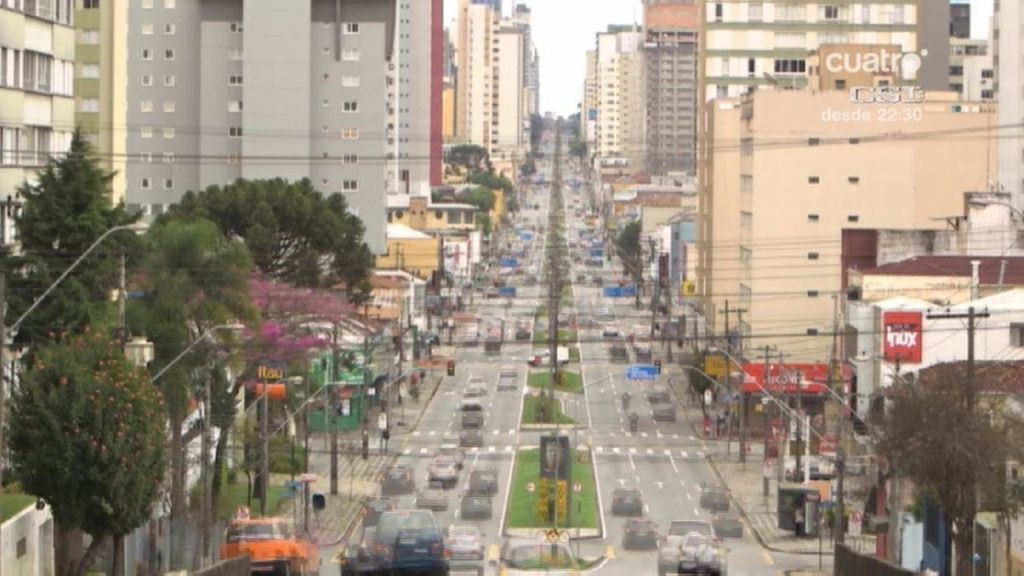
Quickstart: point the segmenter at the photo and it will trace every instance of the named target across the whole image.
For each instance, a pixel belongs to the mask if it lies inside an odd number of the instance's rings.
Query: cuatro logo
[[[834,73],[900,74],[904,80],[914,80],[923,64],[923,60],[928,54],[927,49],[919,52],[901,52],[882,48],[877,51],[845,53],[835,52],[826,55],[824,65],[827,71]]]

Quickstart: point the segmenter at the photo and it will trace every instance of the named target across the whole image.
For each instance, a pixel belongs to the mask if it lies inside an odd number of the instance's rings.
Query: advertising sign
[[[709,376],[713,378],[719,378],[728,374],[728,369],[725,355],[707,354],[704,359],[704,372]]]
[[[903,363],[916,364],[921,363],[923,346],[922,342],[923,334],[922,330],[923,324],[921,312],[900,312],[890,311],[883,314],[883,350],[884,358],[891,362],[898,360]]]
[[[569,437],[565,436],[545,436],[540,437],[540,477],[554,480],[561,479],[571,478]]]

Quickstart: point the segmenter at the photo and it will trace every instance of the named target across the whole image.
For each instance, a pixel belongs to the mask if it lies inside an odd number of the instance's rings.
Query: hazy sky
[[[585,51],[594,47],[595,33],[611,24],[627,24],[642,20],[639,0],[519,0],[532,8],[533,37],[540,56],[540,81],[541,107],[543,111],[551,111],[564,115],[574,113],[581,98],[583,78],[585,70]],[[986,38],[994,0],[970,0],[972,5],[972,37]],[[450,24],[457,11],[458,0],[444,0],[445,18]],[[514,0],[505,0],[506,13],[511,9]],[[947,0],[927,0],[941,6]]]

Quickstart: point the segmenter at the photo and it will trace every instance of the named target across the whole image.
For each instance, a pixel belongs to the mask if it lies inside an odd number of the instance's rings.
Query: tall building
[[[493,75],[495,37],[499,24],[499,15],[489,4],[460,0],[457,22],[456,53],[457,78],[455,104],[456,111],[455,124],[455,142],[476,144],[489,149],[492,145],[492,130],[496,107]]]
[[[51,157],[65,153],[69,147],[75,125],[74,74],[76,51],[73,2],[69,0],[20,1],[14,0],[0,0],[0,197],[11,201],[15,196],[17,188],[36,179],[36,173]],[[13,221],[5,210],[0,210],[0,241],[6,244],[14,241]]]
[[[1024,114],[1024,47],[1020,31],[1024,25],[1024,8],[1018,0],[995,0],[993,43],[995,51],[993,63],[996,73],[996,97],[998,101],[998,125],[1012,128],[999,138],[999,188],[1011,193],[1012,202],[1018,208],[1024,208],[1024,144],[1019,136],[1019,125]]]
[[[539,63],[537,50],[533,42],[530,8],[524,4],[516,4],[512,17],[512,21],[522,31],[523,37],[522,47],[523,69],[523,84],[527,90],[526,103],[526,111],[527,115],[539,113]]]
[[[958,39],[966,39],[970,38],[971,30],[971,4],[967,1],[954,1],[950,3],[950,37]]]
[[[398,193],[427,194],[431,179],[440,178],[442,92],[431,76],[443,64],[440,0],[410,3],[394,0],[335,3],[328,0],[304,0],[284,6],[273,0],[228,0],[214,4],[197,0],[138,0],[128,12],[127,148],[131,153],[127,168],[126,195],[128,204],[158,215],[186,191],[245,178],[309,179],[322,193],[342,193],[366,227],[366,241],[375,252],[384,251],[385,195]]]
[[[613,25],[603,32],[597,33],[596,46],[596,90],[595,151],[600,165],[620,167],[623,173],[636,173],[645,171],[645,147],[646,85],[644,79],[644,55],[643,51],[644,35],[635,25],[623,26]]]
[[[916,83],[927,90],[948,90],[949,10],[924,7],[938,0],[854,0],[850,2],[815,2],[765,3],[760,0],[719,1],[707,0],[705,19],[706,36],[704,40],[705,98],[737,97],[754,87],[779,83],[796,88],[807,86],[807,55],[825,44],[845,44],[896,45],[904,52],[924,54],[921,67],[916,76]]]
[[[843,229],[886,228],[933,230],[946,228],[945,218],[963,213],[964,194],[973,190],[994,170],[994,141],[979,138],[959,140],[957,146],[918,134],[973,132],[994,124],[994,105],[960,103],[948,93],[927,94],[925,103],[900,105],[900,117],[892,121],[851,101],[847,90],[759,90],[740,99],[710,102],[708,131],[720,145],[701,169],[709,174],[709,188],[702,193],[704,226],[709,228],[702,240],[707,259],[699,279],[710,294],[705,311],[707,320],[722,332],[726,302],[731,310],[744,309],[741,317],[730,311],[730,332],[744,336],[757,335],[757,345],[774,345],[794,361],[827,360],[832,343],[834,297],[841,291],[840,243]],[[858,118],[842,124],[842,138],[836,139],[835,125],[844,118]]]
[[[507,161],[513,164],[523,160],[525,140],[524,119],[528,117],[527,110],[527,94],[523,86],[524,71],[523,46],[525,39],[521,28],[506,22],[499,29],[495,37],[495,44],[492,88],[495,93],[498,104],[495,110],[492,132],[491,155],[492,161]]]
[[[644,13],[644,31],[646,36],[644,47],[647,89],[646,96],[646,159],[647,171],[654,175],[664,175],[670,172],[694,173],[696,148],[698,72],[697,49],[698,8],[692,0],[647,0]]]
[[[100,2],[89,0],[76,0],[75,23],[77,34],[75,77],[76,114],[75,121],[85,139],[93,145],[100,163],[115,174],[111,184],[113,200],[118,203],[124,199],[127,155],[124,120],[126,111],[127,81],[127,26],[128,0],[107,0]],[[150,30],[152,34],[166,34],[169,30]]]
[[[581,107],[580,138],[587,143],[589,149],[593,150],[596,142],[597,98],[598,85],[597,80],[597,50],[587,50],[585,56],[586,60],[583,96]]]
[[[959,93],[961,99],[967,101],[991,101],[995,99],[995,86],[993,60],[988,40],[965,39],[954,37],[950,39],[950,90]]]

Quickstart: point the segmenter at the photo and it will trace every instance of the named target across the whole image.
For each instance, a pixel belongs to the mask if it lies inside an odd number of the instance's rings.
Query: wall
[[[906,570],[869,555],[856,552],[844,545],[840,544],[835,546],[834,567],[834,575],[839,576],[912,576],[917,573]]]
[[[52,576],[54,563],[53,552],[53,521],[49,506],[39,511],[34,506],[30,506],[4,523],[0,532],[0,573],[21,576]]]

